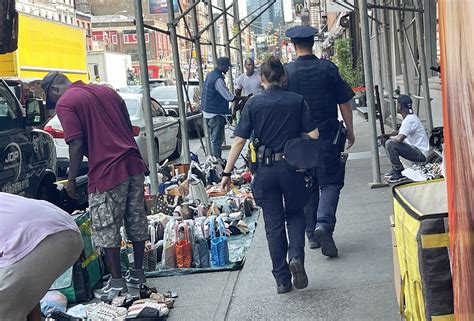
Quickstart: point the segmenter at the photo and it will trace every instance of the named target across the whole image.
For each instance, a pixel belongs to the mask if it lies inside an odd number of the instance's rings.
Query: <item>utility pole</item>
[[[372,165],[373,177],[373,181],[368,185],[372,188],[384,187],[389,185],[381,182],[380,165],[378,150],[375,111],[374,85],[373,82],[372,65],[370,45],[368,13],[367,12],[367,0],[359,0],[360,23],[361,27],[362,41],[363,61],[365,78],[365,83],[367,99],[367,104],[369,111],[369,124],[371,136]]]
[[[173,60],[176,82],[177,95],[178,101],[178,105],[180,124],[181,135],[183,143],[184,162],[190,164],[190,153],[188,131],[186,115],[186,111],[183,92],[183,80],[180,66],[179,49],[176,28],[175,15],[174,11],[173,0],[167,0],[168,12],[168,26],[170,34],[170,40],[172,48]],[[135,0],[138,2],[141,0]],[[148,92],[145,89],[144,92]]]
[[[141,0],[135,0],[135,10],[136,30],[139,54],[141,84],[143,89],[143,98],[145,123],[146,143],[150,175],[151,191],[152,195],[158,195],[158,190],[157,161],[158,153],[156,152],[158,147],[154,141],[153,122],[151,112],[151,100],[149,88],[148,66],[147,61],[145,37],[144,35],[143,16],[142,5]],[[189,158],[189,151],[188,156]]]
[[[192,23],[193,33],[193,38],[196,55],[196,62],[198,70],[199,80],[199,91],[202,98],[204,80],[204,76],[202,58],[201,48],[200,41],[200,37],[198,36],[199,30],[199,25],[197,13],[197,7],[194,7],[191,12]],[[210,150],[211,146],[209,134],[207,125],[204,118],[203,121],[203,128],[205,136],[206,151],[206,155],[210,155]],[[191,0],[189,5],[194,5],[197,0]]]

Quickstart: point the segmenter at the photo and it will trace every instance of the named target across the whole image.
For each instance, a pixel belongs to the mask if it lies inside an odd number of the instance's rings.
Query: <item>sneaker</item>
[[[315,235],[318,235],[321,242],[321,250],[323,255],[330,257],[337,257],[338,255],[338,251],[336,246],[332,235],[325,232],[323,228],[319,226],[320,227],[317,227],[315,231]]]
[[[125,279],[127,286],[134,288],[140,288],[140,284],[141,285],[146,283],[146,279],[145,274],[143,269],[130,269],[125,276]]]
[[[80,321],[80,319],[78,318],[76,318],[70,315],[58,310],[53,310],[55,311],[50,312],[47,317],[53,319],[57,321]]]
[[[103,303],[92,305],[86,308],[87,320],[101,321],[116,320],[124,320],[127,315],[127,309],[122,307],[116,307]]]
[[[290,292],[292,289],[292,285],[290,282],[289,284],[283,285],[278,285],[277,288],[277,292],[278,294],[282,294]]]
[[[391,170],[388,172],[384,174],[384,178],[388,179],[389,178],[396,172],[392,169],[393,170]]]
[[[387,179],[387,182],[391,183],[395,183],[403,181],[407,179],[406,177],[401,174],[401,172],[397,172],[399,171],[395,172]]]
[[[102,300],[110,302],[122,293],[128,292],[128,290],[127,285],[124,278],[116,279],[110,278],[104,287],[100,289],[94,290],[94,297]]]
[[[321,247],[321,243],[319,237],[316,236],[314,232],[314,231],[310,232],[306,232],[306,235],[308,240],[308,244],[310,249],[316,249]]]
[[[299,258],[293,258],[290,262],[289,264],[289,268],[291,273],[293,277],[293,286],[297,289],[302,289],[307,287],[308,285],[308,279],[307,275],[305,271],[304,264]]]

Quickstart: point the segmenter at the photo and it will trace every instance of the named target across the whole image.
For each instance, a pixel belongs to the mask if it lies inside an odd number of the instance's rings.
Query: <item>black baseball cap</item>
[[[45,98],[46,105],[47,109],[54,109],[55,107],[55,103],[49,100],[48,95],[51,86],[60,73],[56,71],[52,71],[54,72],[49,72],[43,79],[41,83],[41,88],[43,89]]]
[[[217,66],[229,67],[231,66],[230,59],[227,57],[219,57],[216,62],[217,64]]]
[[[412,99],[407,95],[400,95],[397,97],[397,101],[400,105],[402,109],[403,108],[407,110],[411,113],[413,112],[412,107],[412,103],[413,105]]]

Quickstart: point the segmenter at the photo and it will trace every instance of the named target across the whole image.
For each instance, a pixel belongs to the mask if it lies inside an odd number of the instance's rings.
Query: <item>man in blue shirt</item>
[[[224,82],[225,77],[224,75],[229,71],[230,63],[230,59],[227,57],[221,57],[217,59],[217,65],[215,69],[207,75],[204,84],[202,98],[202,111],[208,127],[211,143],[211,155],[218,158],[221,158],[222,152],[222,146],[224,139],[225,131],[226,117],[231,114],[229,107],[229,103],[241,98],[231,94]]]

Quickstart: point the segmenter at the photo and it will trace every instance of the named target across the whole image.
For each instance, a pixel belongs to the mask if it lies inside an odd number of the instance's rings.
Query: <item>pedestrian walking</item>
[[[40,301],[51,287],[54,281],[78,260],[83,248],[82,236],[73,218],[66,212],[48,202],[26,198],[16,195],[0,192],[0,315],[0,319],[6,321],[29,320],[41,320]]]
[[[233,114],[234,118],[238,121],[240,119],[240,115],[245,104],[247,99],[251,96],[262,92],[262,89],[260,73],[255,70],[255,64],[253,58],[247,58],[245,61],[245,68],[246,72],[241,75],[236,79],[235,84],[235,91],[237,96],[244,96],[245,98],[238,103],[236,103],[233,109]]]
[[[63,73],[51,72],[45,76],[41,85],[45,93],[47,105],[56,106],[56,111],[63,128],[65,141],[69,147],[69,173],[66,188],[69,195],[75,198],[76,190],[75,182],[83,157],[88,157],[88,186],[89,200],[95,244],[104,249],[109,262],[112,276],[104,288],[95,291],[95,296],[99,298],[106,296],[110,299],[129,290],[127,286],[138,287],[146,281],[143,269],[144,244],[148,237],[147,221],[144,206],[144,175],[148,170],[134,139],[129,115],[124,101],[115,91],[105,86],[94,84],[85,84],[81,81],[71,83]],[[120,228],[124,225],[128,239],[133,243],[134,268],[130,269],[126,277],[122,277],[120,266],[120,249],[121,239]]]
[[[399,130],[386,135],[378,136],[386,139],[384,146],[393,169],[384,175],[388,183],[395,183],[407,179],[402,174],[404,167],[400,160],[400,157],[413,162],[425,162],[429,151],[429,141],[425,129],[417,115],[413,114],[412,101],[410,97],[406,95],[401,95],[397,97],[397,112],[401,114],[403,119],[401,126]]]
[[[230,66],[230,59],[227,57],[221,57],[217,59],[217,65],[215,69],[207,75],[204,83],[202,97],[202,106],[203,116],[208,126],[211,144],[211,155],[218,158],[222,158],[222,145],[224,141],[225,133],[225,125],[227,121],[227,117],[231,114],[229,107],[229,102],[239,101],[240,97],[233,95],[225,85],[224,76],[228,71]]]
[[[308,238],[310,248],[321,248],[322,254],[331,257],[338,257],[338,251],[333,238],[333,234],[336,222],[336,211],[340,193],[344,183],[345,162],[341,162],[341,146],[345,145],[335,141],[337,137],[342,137],[338,119],[338,104],[347,130],[348,149],[354,144],[355,138],[353,128],[352,110],[350,101],[354,95],[353,91],[341,77],[336,66],[330,61],[317,58],[312,52],[314,41],[314,36],[317,30],[309,26],[299,26],[288,29],[285,36],[290,37],[296,50],[297,60],[285,66],[288,77],[287,90],[302,95],[309,105],[312,118],[317,121],[321,142],[325,145],[326,159],[329,166],[313,170],[311,197],[305,209],[306,217],[306,234]],[[345,142],[345,138],[341,141]]]
[[[254,131],[254,137],[252,143],[258,150],[258,155],[262,157],[255,174],[252,188],[254,197],[258,205],[262,207],[268,245],[273,267],[272,271],[277,285],[277,293],[285,293],[291,291],[292,287],[291,277],[295,288],[300,289],[307,287],[308,281],[304,266],[304,232],[305,228],[304,205],[308,199],[308,195],[303,174],[290,167],[285,161],[283,155],[285,145],[288,140],[300,137],[304,133],[315,139],[319,136],[316,124],[311,118],[308,108],[301,95],[284,91],[282,86],[285,76],[284,68],[279,59],[275,57],[269,57],[262,65],[260,70],[263,85],[265,89],[263,93],[250,98],[245,106],[241,119],[234,132],[235,137],[223,175],[221,185],[223,189],[228,189],[230,182],[230,174],[246,142]]]

